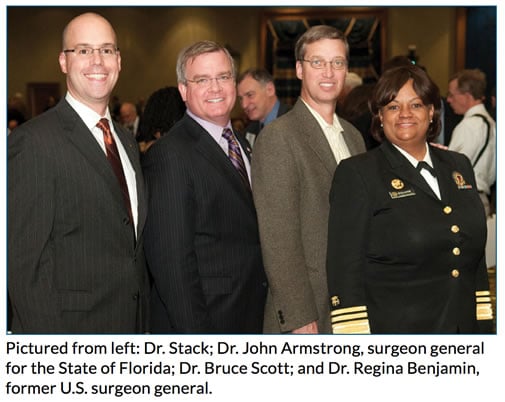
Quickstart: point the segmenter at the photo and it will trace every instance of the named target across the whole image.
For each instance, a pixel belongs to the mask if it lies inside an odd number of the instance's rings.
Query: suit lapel
[[[317,121],[305,105],[301,99],[298,99],[293,109],[295,113],[293,115],[299,119],[298,125],[301,127],[301,132],[303,132],[307,135],[308,145],[314,152],[322,162],[325,167],[331,175],[333,175],[337,165],[334,155],[323,132]]]
[[[104,152],[82,120],[71,106],[64,100],[55,107],[62,122],[63,130],[70,141],[88,161],[90,166],[97,171],[99,175],[103,178],[111,192],[114,200],[118,203],[118,208],[122,209],[126,212],[123,196],[116,177],[113,172]]]
[[[240,144],[245,153],[243,156],[247,157],[247,159],[250,163],[251,159],[251,153],[252,151],[250,146],[248,142],[239,135],[238,136],[235,132],[235,136]]]
[[[448,151],[440,150],[430,146],[430,153],[434,167],[437,172],[437,176],[441,195],[441,199],[450,204],[452,193],[456,188],[453,176],[455,170],[453,166],[450,162],[450,159],[446,157]]]
[[[356,137],[356,133],[353,133],[351,129],[346,128],[351,124],[346,121],[339,118],[339,121],[343,129],[342,135],[351,156],[361,153],[365,151],[364,145],[361,141],[361,136]]]
[[[204,157],[231,185],[252,207],[252,193],[245,187],[239,174],[227,156],[216,142],[205,129],[187,115],[184,116],[185,122],[188,128],[188,132],[195,141],[195,150]],[[249,158],[249,148],[241,139],[237,138],[240,142],[246,154],[242,156]]]
[[[421,174],[416,169],[393,145],[386,140],[384,140],[380,147],[394,172],[397,177],[413,184],[421,190],[438,201],[438,198]]]
[[[146,206],[147,204],[145,192],[144,180],[138,154],[138,146],[131,134],[115,123],[113,123],[115,131],[125,150],[135,173],[138,204],[137,230],[140,235],[144,226],[147,214],[147,210]]]

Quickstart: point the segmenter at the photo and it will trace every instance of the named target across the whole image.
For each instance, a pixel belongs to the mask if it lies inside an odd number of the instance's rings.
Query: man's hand
[[[312,322],[300,328],[292,330],[292,333],[295,334],[318,334],[317,320]]]

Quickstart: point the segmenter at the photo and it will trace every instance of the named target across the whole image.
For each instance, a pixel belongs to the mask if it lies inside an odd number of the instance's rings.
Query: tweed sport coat
[[[326,252],[330,186],[337,163],[321,128],[304,103],[299,99],[292,110],[272,122],[263,129],[256,142],[252,158],[252,177],[253,193],[258,215],[261,242],[265,268],[269,284],[269,291],[265,313],[264,333],[287,332],[317,320],[320,333],[330,333],[329,307],[326,277]],[[358,130],[345,120],[339,119],[343,129],[343,136],[351,155],[366,151],[363,140]]]

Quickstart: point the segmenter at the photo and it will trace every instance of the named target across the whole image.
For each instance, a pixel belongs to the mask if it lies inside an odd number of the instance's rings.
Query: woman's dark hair
[[[433,105],[434,111],[432,121],[429,126],[427,134],[427,142],[433,141],[439,134],[441,127],[440,115],[441,107],[441,101],[439,88],[422,68],[414,65],[407,65],[390,69],[384,72],[377,82],[369,102],[369,108],[372,114],[371,132],[375,139],[381,142],[385,137],[381,124],[379,113],[380,110],[396,98],[401,88],[411,79],[413,83],[414,90],[421,99],[425,106]]]
[[[143,140],[148,141],[156,139],[155,134],[158,133],[162,135],[169,131],[174,124],[183,117],[186,107],[177,87],[164,87],[152,93],[148,99],[145,106],[140,126],[140,133]]]

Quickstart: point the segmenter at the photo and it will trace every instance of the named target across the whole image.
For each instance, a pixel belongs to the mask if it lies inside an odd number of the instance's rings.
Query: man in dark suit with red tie
[[[8,292],[13,314],[11,329],[13,333],[141,333],[146,331],[147,271],[144,258],[142,234],[146,216],[145,193],[137,146],[134,139],[122,128],[113,124],[108,106],[109,97],[117,81],[121,66],[121,59],[114,30],[107,20],[95,13],[85,13],[72,19],[63,31],[63,47],[59,57],[60,69],[66,74],[67,94],[56,106],[14,130],[8,138]]]
[[[185,116],[164,136],[151,147],[142,160],[149,194],[149,211],[146,226],[146,258],[153,278],[152,301],[152,333],[258,333],[262,332],[263,314],[267,286],[263,267],[256,216],[250,185],[249,149],[244,141],[236,136],[231,128],[230,114],[236,100],[235,71],[233,60],[226,48],[214,42],[202,41],[185,48],[179,55],[177,62],[178,88],[188,108]]]

